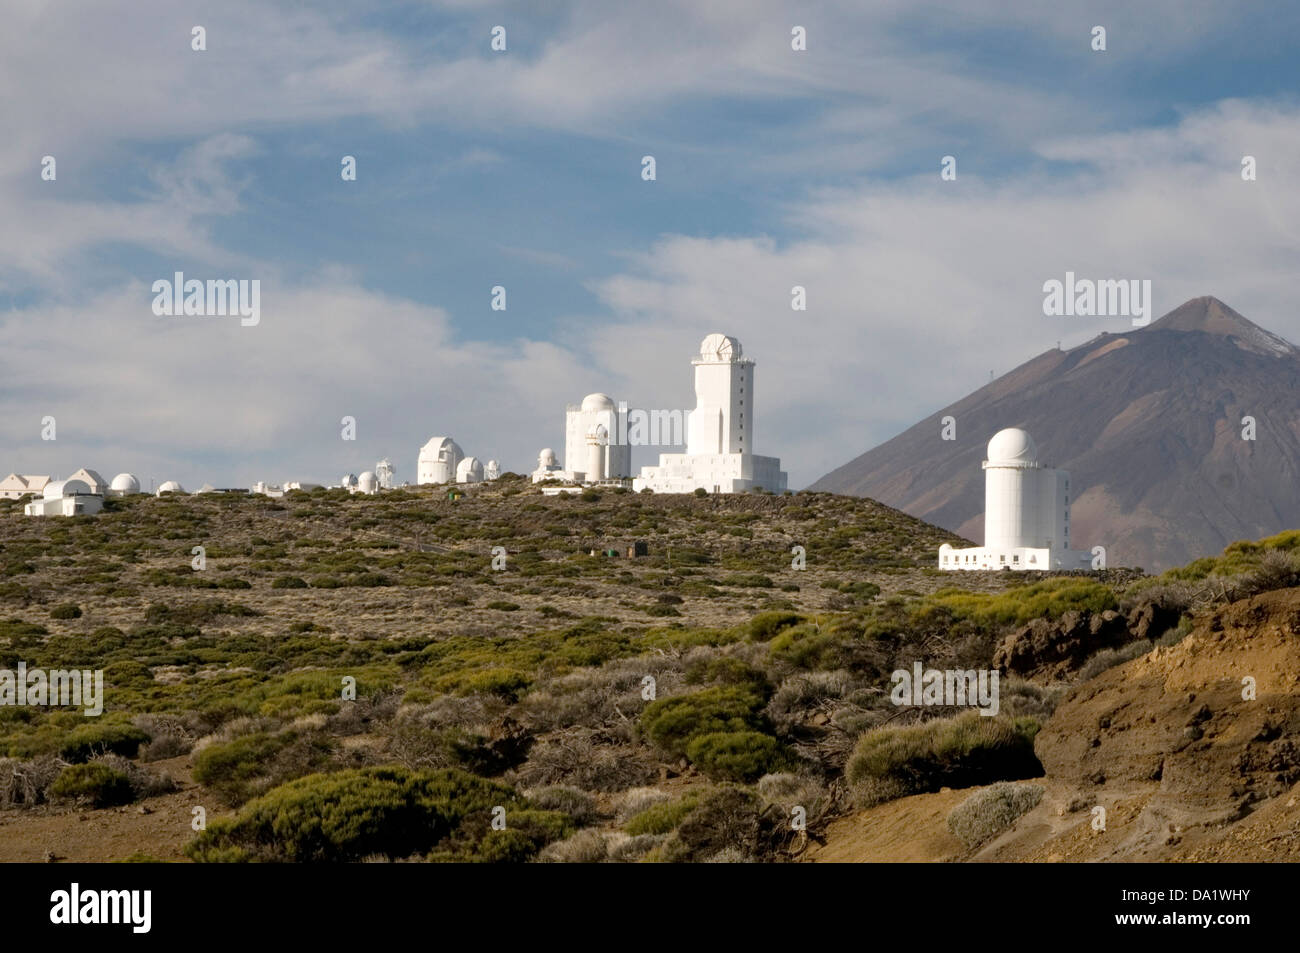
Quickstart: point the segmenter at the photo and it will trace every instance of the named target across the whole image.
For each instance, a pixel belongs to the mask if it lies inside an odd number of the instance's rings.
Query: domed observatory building
[[[451,437],[436,436],[430,439],[419,451],[417,466],[417,485],[453,483],[457,481],[457,467],[464,458],[463,452]]]
[[[683,494],[701,488],[711,493],[735,493],[757,488],[779,493],[787,488],[787,474],[781,470],[780,458],[759,456],[754,453],[754,361],[743,357],[741,344],[736,338],[714,332],[703,340],[698,357],[694,359],[696,408],[688,414],[686,454],[661,454],[658,466],[643,467],[633,489]]]
[[[457,466],[455,483],[478,483],[483,481],[483,465],[476,457],[470,456],[461,460]]]
[[[42,499],[25,504],[24,509],[25,514],[31,516],[64,516],[87,515],[97,513],[103,508],[103,496],[95,491],[87,481],[77,478],[70,478],[66,480],[50,482],[44,486]]]
[[[141,484],[137,477],[129,473],[121,473],[114,477],[107,492],[109,496],[119,497],[141,493]]]
[[[620,413],[613,399],[604,393],[594,393],[586,396],[579,406],[569,405],[566,409],[565,472],[561,477],[578,483],[621,480],[631,477],[631,445],[625,442],[620,443],[617,435],[626,433],[625,423],[620,427]]]
[[[940,547],[938,566],[948,570],[1014,570],[1091,569],[1092,552],[1070,549],[1070,473],[1039,464],[1037,447],[1029,433],[1017,427],[1000,430],[989,443],[983,467],[986,475],[985,510],[985,546],[959,550],[946,543]]]
[[[531,476],[532,482],[536,483],[551,479],[563,479],[563,471],[555,451],[551,448],[545,448],[539,453],[538,466]]]

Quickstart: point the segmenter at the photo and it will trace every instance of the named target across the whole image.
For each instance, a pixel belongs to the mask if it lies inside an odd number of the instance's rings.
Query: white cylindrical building
[[[983,464],[986,474],[985,527],[985,549],[1006,552],[1014,549],[1040,547],[1047,528],[1040,526],[1041,508],[1039,504],[1039,465],[1036,445],[1031,436],[1023,429],[1009,428],[998,432],[990,441],[987,448],[987,459]]]
[[[588,452],[587,457],[587,465],[585,477],[587,482],[596,482],[606,479],[605,462],[605,449],[607,442],[607,432],[604,426],[598,424],[589,431],[586,438]]]

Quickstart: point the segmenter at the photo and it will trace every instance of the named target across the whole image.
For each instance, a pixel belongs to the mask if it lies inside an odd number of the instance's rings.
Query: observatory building
[[[457,478],[457,469],[464,456],[463,451],[451,437],[434,436],[420,449],[417,464],[417,485],[454,483]]]
[[[114,477],[106,495],[118,497],[142,493],[139,479],[130,473],[121,473]]]
[[[77,478],[70,478],[66,480],[49,482],[44,486],[42,499],[25,504],[24,509],[25,514],[31,516],[51,516],[58,515],[67,516],[95,514],[103,508],[103,498],[101,493],[96,493],[87,481]]]
[[[626,434],[626,409],[619,409],[612,398],[603,393],[593,393],[586,396],[579,405],[567,405],[565,417],[565,455],[562,467],[551,448],[543,449],[539,455],[538,468],[531,474],[534,483],[549,479],[577,483],[591,483],[625,481],[631,477],[631,445],[619,436]]]
[[[482,464],[476,457],[470,456],[462,459],[458,464],[456,470],[456,483],[477,483],[483,481],[484,472]]]
[[[50,480],[49,475],[21,475],[12,473],[0,481],[0,499],[19,499],[26,495],[41,493]]]
[[[1040,465],[1036,444],[1026,431],[1016,428],[1002,429],[990,440],[983,466],[986,476],[985,509],[985,545],[980,548],[956,549],[946,543],[939,548],[938,568],[948,570],[1020,570],[1091,569],[1092,552],[1070,550],[1070,473]]]
[[[644,467],[633,483],[634,490],[650,489],[654,492],[685,493],[701,488],[711,493],[734,493],[759,488],[778,493],[787,488],[787,474],[780,469],[780,459],[753,454],[754,400],[754,361],[743,357],[740,342],[733,337],[713,332],[702,341],[699,355],[694,359],[696,408],[688,414],[686,454],[661,454],[658,466]]]

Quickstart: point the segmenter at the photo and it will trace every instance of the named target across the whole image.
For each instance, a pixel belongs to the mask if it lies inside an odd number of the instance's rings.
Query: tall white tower
[[[1025,430],[1010,428],[998,432],[987,446],[988,459],[982,464],[986,474],[985,549],[1006,551],[1026,547],[1041,547],[1044,527],[1040,527],[1043,508],[1039,500],[1040,479],[1037,448],[1032,438]]]
[[[753,399],[753,362],[743,358],[739,341],[724,334],[714,333],[707,336],[702,343],[699,357],[692,361],[695,371],[696,408],[690,413],[686,454],[691,455],[707,455],[752,453]]]

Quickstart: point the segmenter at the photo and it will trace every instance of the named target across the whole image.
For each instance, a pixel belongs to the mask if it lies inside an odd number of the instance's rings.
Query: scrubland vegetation
[[[104,669],[105,712],[95,719],[69,708],[0,707],[0,808],[13,812],[101,809],[167,795],[182,767],[196,782],[185,794],[211,818],[184,850],[194,861],[766,861],[790,859],[838,812],[914,793],[1036,777],[1033,735],[1050,715],[1061,686],[1006,676],[997,718],[953,708],[896,708],[889,700],[890,672],[920,662],[939,669],[987,669],[997,644],[1025,623],[1160,605],[1178,619],[1211,602],[1300,580],[1299,532],[1229,548],[1223,555],[1150,579],[1119,572],[1090,575],[943,574],[932,568],[937,546],[955,537],[870,501],[818,494],[666,497],[607,491],[546,499],[519,479],[507,478],[455,502],[415,489],[366,498],[322,490],[277,500],[213,496],[116,500],[96,518],[27,520],[10,501],[0,502],[0,667]],[[975,846],[1027,809],[1034,792],[1018,783],[954,812],[953,831]],[[1091,658],[1074,677],[1093,675],[1133,650],[1127,644]],[[650,554],[639,559],[591,555],[644,539]],[[796,544],[807,548],[807,569],[791,568]],[[491,568],[496,545],[508,551],[506,570]],[[1181,638],[1186,621],[1150,636]],[[194,547],[204,547],[205,568],[193,569]]]

